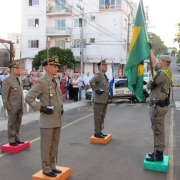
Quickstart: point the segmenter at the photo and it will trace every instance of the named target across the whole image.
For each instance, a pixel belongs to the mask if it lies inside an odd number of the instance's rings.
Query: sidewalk
[[[83,89],[82,91],[82,100],[80,101],[75,102],[72,100],[66,100],[63,104],[64,110],[65,112],[72,109],[83,106],[86,106],[91,104],[91,101],[89,100],[85,100],[85,94]],[[26,112],[24,112],[22,120],[22,124],[27,124],[29,122],[39,120],[39,116],[40,114],[39,112],[35,112],[30,108],[28,113]],[[0,131],[5,130],[7,130],[7,125],[8,117],[4,116],[0,116]]]

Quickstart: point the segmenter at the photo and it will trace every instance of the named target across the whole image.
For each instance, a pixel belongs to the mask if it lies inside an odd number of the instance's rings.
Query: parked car
[[[128,80],[126,79],[115,79],[115,91],[113,93],[113,98],[125,99],[134,100],[132,101],[136,100],[138,101],[137,99],[131,90],[127,88],[129,87],[127,87],[128,85]],[[146,100],[149,96],[150,92],[151,91],[146,88],[147,82],[145,81],[143,81],[143,98],[142,103],[146,101]]]
[[[144,75],[143,80],[147,82],[148,82],[150,77],[150,73],[148,72],[146,73],[144,73]]]
[[[128,90],[128,80],[126,79],[115,79],[115,89],[113,93],[113,99],[116,98],[123,99],[136,100],[137,100],[135,96],[129,88]],[[149,96],[150,92],[146,87],[147,83],[146,81],[142,81],[144,82],[143,95],[143,99],[142,103],[146,101],[146,100]],[[87,90],[85,94],[86,98],[86,100],[91,100],[91,98],[93,91],[94,90],[90,89],[88,90]]]

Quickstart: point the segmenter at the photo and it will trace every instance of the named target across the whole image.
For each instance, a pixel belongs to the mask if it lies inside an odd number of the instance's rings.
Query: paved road
[[[109,104],[105,123],[104,133],[112,133],[112,140],[106,145],[100,145],[90,144],[89,139],[93,134],[93,109],[89,102],[85,100],[76,104],[72,103],[66,104],[66,111],[63,117],[63,126],[61,134],[61,139],[59,147],[58,164],[61,166],[70,167],[72,171],[72,175],[68,180],[152,180],[156,179],[161,180],[180,180],[180,156],[179,152],[180,146],[180,123],[179,119],[180,115],[180,88],[173,88],[174,95],[165,122],[166,147],[165,154],[170,156],[169,173],[163,173],[151,171],[143,170],[143,161],[146,153],[153,150],[153,135],[150,126],[150,121],[148,115],[148,102],[142,104],[138,103],[130,106],[129,101],[122,101],[118,103]],[[41,169],[40,160],[40,143],[38,123],[38,119],[35,118],[39,114],[34,114],[34,119],[28,114],[30,120],[23,124],[21,128],[21,136],[23,140],[31,141],[31,147],[28,149],[17,154],[0,154],[0,180],[27,180],[31,179],[31,176]],[[0,130],[0,144],[7,142],[7,130]],[[180,71],[175,71],[174,75]]]

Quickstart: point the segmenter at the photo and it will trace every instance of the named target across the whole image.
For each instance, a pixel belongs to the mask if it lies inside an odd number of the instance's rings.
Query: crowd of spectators
[[[81,73],[76,73],[71,76],[67,73],[58,72],[56,76],[57,80],[58,78],[60,82],[60,89],[63,95],[63,101],[68,100],[66,99],[73,100],[76,102],[82,100],[82,89],[84,86],[86,92],[90,87],[89,80],[90,82],[91,77],[89,73],[88,73],[83,82],[81,75],[79,74]],[[42,74],[42,72],[38,71],[32,71],[29,75],[27,70],[24,70],[19,76],[21,80],[23,85],[23,89],[29,91],[34,84],[37,80]],[[0,74],[0,94],[1,96],[1,91],[2,83],[6,77],[8,77],[10,72],[8,70],[4,69],[2,69],[2,71]]]

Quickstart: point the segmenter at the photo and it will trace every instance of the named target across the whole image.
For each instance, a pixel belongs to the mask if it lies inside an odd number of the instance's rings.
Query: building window
[[[121,0],[99,0],[99,9],[108,9],[121,8]]]
[[[73,42],[73,48],[80,48],[80,39],[74,39]]]
[[[39,0],[29,0],[29,6],[32,6],[39,5]]]
[[[95,38],[90,38],[90,43],[95,43]]]
[[[60,47],[61,49],[65,49],[65,40],[55,40],[55,45],[56,47]]]
[[[28,27],[39,27],[39,19],[28,19]]]
[[[28,48],[39,48],[39,40],[28,40]]]
[[[95,16],[91,16],[91,21],[95,21]]]
[[[65,26],[65,20],[63,19],[60,20],[60,19],[56,20],[55,19],[55,23],[56,31],[64,31],[66,27]]]
[[[74,67],[74,73],[80,73],[81,71],[81,66],[80,62],[76,62],[75,66]],[[84,62],[83,64],[83,74],[84,72]]]
[[[73,42],[73,48],[80,48],[81,46],[81,40],[79,39],[74,39]],[[86,48],[86,39],[84,39],[83,42],[83,48]]]
[[[74,27],[82,27],[82,18],[78,18],[80,19],[74,19]],[[84,27],[86,27],[86,19],[84,19]]]
[[[127,21],[128,20],[124,19],[124,29],[128,30],[127,29]]]

